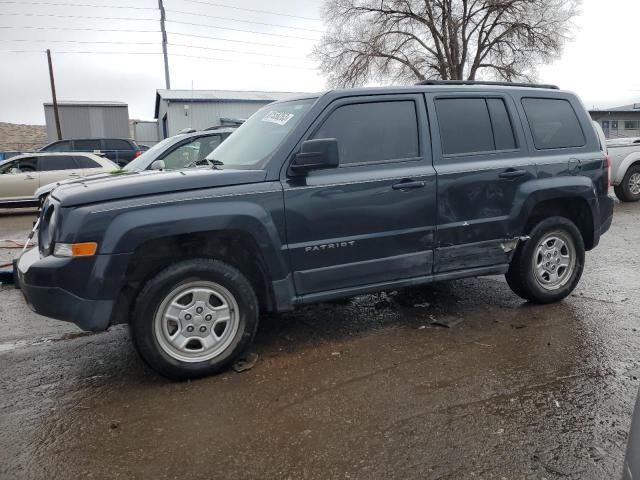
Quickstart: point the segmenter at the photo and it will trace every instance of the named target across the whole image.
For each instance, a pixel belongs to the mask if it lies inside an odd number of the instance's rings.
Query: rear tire
[[[162,375],[171,379],[182,380],[215,374],[226,368],[240,356],[253,341],[258,325],[258,301],[250,282],[235,268],[219,261],[202,258],[182,261],[168,267],[147,282],[137,299],[130,325],[133,342],[138,352],[148,365]]]
[[[618,199],[623,202],[636,202],[640,200],[640,165],[633,165],[627,171],[620,185],[614,187],[614,191]]]
[[[585,250],[583,238],[575,224],[566,218],[562,217],[550,217],[539,222],[530,232],[530,239],[519,246],[512,260],[506,276],[507,283],[517,295],[533,303],[544,304],[558,302],[571,294],[579,282],[584,268]]]

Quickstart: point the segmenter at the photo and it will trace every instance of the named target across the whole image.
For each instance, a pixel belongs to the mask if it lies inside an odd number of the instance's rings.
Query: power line
[[[85,45],[89,44],[122,45],[158,45],[158,42],[147,42],[115,41],[92,41],[70,40],[56,40],[34,39],[0,39],[0,42],[30,42],[47,43],[80,44]],[[210,47],[170,42],[169,45],[178,47],[199,49],[224,52],[247,55],[253,55],[286,59],[301,60],[300,56],[277,55],[260,52],[253,52],[238,50]]]
[[[151,52],[111,51],[98,51],[87,50],[83,51],[55,51],[54,54],[89,54],[93,55],[97,54],[118,55],[162,55],[162,52]],[[315,68],[309,67],[304,67],[297,64],[291,65],[272,63],[268,63],[249,61],[244,61],[243,63],[272,67],[289,68],[299,70],[315,70]],[[237,59],[230,59],[215,57],[204,56],[184,54],[172,53],[172,56],[187,58],[212,60],[226,62],[237,63]],[[41,54],[47,52],[44,50],[0,50],[0,53],[36,53]]]
[[[195,38],[214,40],[246,44],[265,46],[283,48],[290,49],[295,47],[288,45],[286,45],[265,43],[256,41],[241,40],[231,39],[227,39],[219,37],[204,35],[191,34],[167,31],[168,34],[188,37]]]
[[[46,14],[26,13],[0,13],[0,16],[13,16],[36,17],[59,18],[88,19],[105,20],[115,20],[138,21],[158,21],[158,18],[150,18],[128,17],[113,17],[93,16],[71,15]]]
[[[275,27],[297,30],[313,32],[318,33],[323,33],[323,30],[298,27],[276,24],[246,20],[228,17],[223,17],[214,15],[210,15],[199,13],[188,12],[179,10],[167,9],[168,12],[172,13],[176,13],[186,15],[209,18],[221,20],[225,20],[243,23],[252,24]]]
[[[103,44],[126,45],[158,45],[158,42],[142,42],[134,41],[136,42],[118,41],[93,41],[71,40],[57,40],[35,39],[0,39],[0,42],[28,42],[51,43],[60,43],[83,44]]]
[[[172,20],[167,20],[169,23],[182,24],[182,25],[195,26],[218,29],[247,33],[257,34],[271,36],[300,40],[313,41],[317,41],[318,39],[290,35],[256,31],[239,29],[228,27],[223,27],[197,23],[187,22]]]
[[[0,0],[0,4],[15,4],[22,5],[47,6],[60,6],[83,7],[90,7],[120,9],[145,10],[157,10],[157,7],[142,7],[132,6],[110,5],[83,4],[71,3],[64,3],[42,2],[20,1]]]
[[[184,1],[197,4],[213,6],[224,8],[246,11],[257,13],[267,14],[307,20],[317,21],[321,21],[321,19],[317,18],[301,16],[276,12],[265,10],[252,9],[222,4],[218,3],[208,2],[200,0],[184,0]]]
[[[108,29],[86,28],[55,27],[27,26],[0,26],[0,29],[22,29],[45,30],[75,31],[107,32],[134,33],[159,33],[159,30],[120,29]]]
[[[172,46],[200,49],[233,53],[250,55],[254,55],[286,59],[301,60],[301,57],[268,54],[260,52],[252,52],[218,48],[201,46],[183,44],[170,42],[169,45]]]

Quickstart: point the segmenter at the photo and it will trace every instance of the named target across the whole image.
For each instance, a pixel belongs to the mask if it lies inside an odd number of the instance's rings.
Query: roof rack
[[[548,84],[518,83],[516,82],[483,81],[457,80],[426,80],[418,83],[416,85],[473,85],[502,86],[533,88],[551,89],[558,90],[559,86]]]

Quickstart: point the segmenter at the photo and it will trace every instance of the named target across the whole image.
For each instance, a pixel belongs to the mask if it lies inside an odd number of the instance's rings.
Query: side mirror
[[[303,142],[300,152],[295,155],[294,159],[289,168],[291,176],[301,176],[312,170],[335,168],[339,166],[339,151],[337,138],[329,138],[327,139],[314,139]]]
[[[16,167],[12,167],[9,171],[10,174],[17,174],[21,173],[21,171],[20,169]]]
[[[156,160],[150,165],[149,169],[152,170],[165,170],[165,162],[162,160]]]

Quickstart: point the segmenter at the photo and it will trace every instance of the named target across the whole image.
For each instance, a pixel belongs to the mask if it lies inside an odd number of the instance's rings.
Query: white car
[[[640,138],[628,138],[611,140],[607,141],[608,151],[612,164],[612,182],[617,197],[624,202],[636,202],[640,200]]]
[[[117,165],[109,160],[90,153],[42,153],[23,154],[12,158],[0,165],[0,207],[9,208],[31,206],[37,206],[39,201],[35,196],[36,190],[45,185],[67,179],[81,178],[85,176],[103,172],[110,172],[118,169]]]

